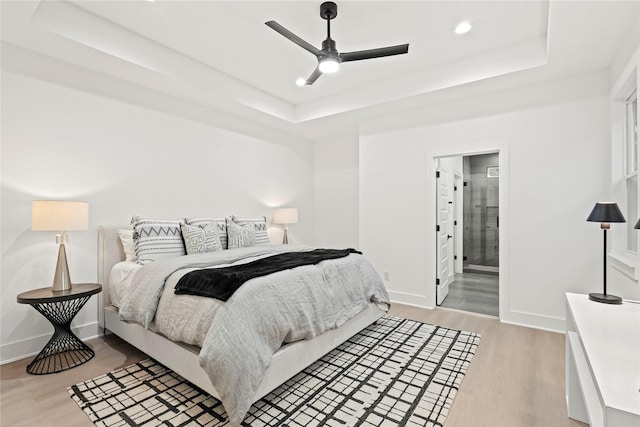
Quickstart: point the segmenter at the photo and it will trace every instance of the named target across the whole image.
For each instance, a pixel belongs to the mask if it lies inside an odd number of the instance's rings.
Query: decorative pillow
[[[119,229],[118,232],[120,239],[125,255],[127,261],[136,262],[136,253],[135,244],[133,240],[133,230],[125,229]]]
[[[138,216],[134,216],[131,221],[133,228],[133,240],[135,244],[137,259],[138,264],[144,264],[158,259],[185,255],[186,253],[180,226],[181,221],[151,219]]]
[[[239,225],[245,225],[251,223],[254,225],[255,233],[255,245],[267,245],[271,243],[267,230],[267,226],[266,217],[264,216],[253,218],[244,218],[233,215],[232,217],[232,221]]]
[[[248,223],[244,225],[240,225],[231,220],[227,220],[228,245],[228,249],[255,246],[256,240],[256,232],[253,223]]]
[[[208,224],[212,223],[216,225],[216,231],[221,244],[222,249],[228,249],[227,237],[227,233],[226,218],[199,217],[188,217],[183,220],[186,224],[191,225],[202,227]]]
[[[210,223],[202,227],[185,224],[181,224],[182,236],[184,240],[187,254],[194,254],[212,252],[222,250],[222,247],[216,230],[217,228],[215,224]]]

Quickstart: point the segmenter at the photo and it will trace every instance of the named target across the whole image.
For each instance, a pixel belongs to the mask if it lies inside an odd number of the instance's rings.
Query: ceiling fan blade
[[[319,67],[316,67],[316,68],[308,78],[306,79],[305,84],[306,85],[311,85],[319,78],[322,73],[319,69]]]
[[[295,43],[306,50],[317,56],[321,53],[321,51],[309,43],[304,40],[274,21],[269,21],[265,23],[265,24],[288,39]]]
[[[368,59],[404,54],[408,53],[409,44],[402,44],[404,45],[399,45],[373,49],[358,51],[342,53],[340,55],[342,62],[354,61]]]

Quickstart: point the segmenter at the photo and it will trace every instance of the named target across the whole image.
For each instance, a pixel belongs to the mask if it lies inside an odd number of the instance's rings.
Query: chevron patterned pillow
[[[181,221],[151,219],[138,216],[133,216],[131,222],[133,229],[133,238],[135,246],[138,264],[144,264],[158,259],[170,257],[181,256],[186,254],[185,247],[180,227]]]

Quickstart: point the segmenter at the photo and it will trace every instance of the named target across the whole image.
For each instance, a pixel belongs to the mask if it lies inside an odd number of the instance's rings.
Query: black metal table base
[[[27,367],[27,373],[38,375],[56,373],[69,369],[84,363],[94,357],[95,352],[72,333],[70,327],[71,321],[89,299],[91,295],[72,300],[32,304],[34,308],[50,321],[54,328],[54,332],[50,340],[36,357]]]

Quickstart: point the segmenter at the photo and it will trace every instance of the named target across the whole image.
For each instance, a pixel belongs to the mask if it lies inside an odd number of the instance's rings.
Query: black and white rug
[[[460,331],[390,316],[385,316],[319,360],[253,405],[243,424],[250,426],[442,426],[467,368],[481,339],[478,334]],[[153,360],[149,359],[68,388],[71,396],[95,424],[101,426],[222,426],[227,424],[226,414],[220,402]]]

